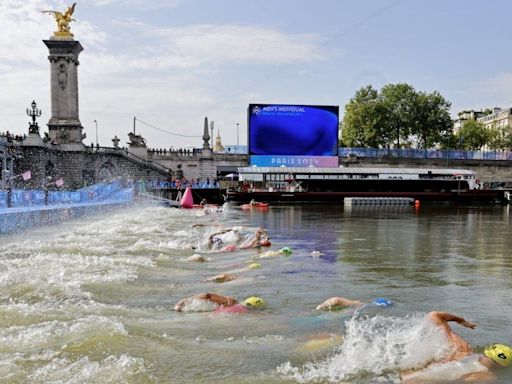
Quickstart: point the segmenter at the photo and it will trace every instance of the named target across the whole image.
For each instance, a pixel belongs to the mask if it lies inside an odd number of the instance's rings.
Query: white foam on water
[[[193,299],[192,299],[183,306],[182,311],[185,312],[207,312],[212,311],[218,308],[219,306],[209,300]]]
[[[244,336],[243,341],[248,344],[272,344],[281,343],[285,341],[285,340],[284,336],[280,335],[267,335],[263,336],[259,336],[261,337],[256,336],[248,337]]]
[[[78,342],[92,335],[128,335],[122,323],[114,319],[103,316],[92,315],[80,319],[68,321],[58,321],[56,320],[23,326],[13,326],[5,328],[0,328],[0,353],[29,353],[34,350],[51,349],[58,350],[68,344]]]
[[[152,267],[155,263],[147,257],[133,256],[88,256],[77,254],[63,254],[35,253],[29,257],[23,258],[0,259],[0,287],[2,291],[0,298],[10,297],[22,287],[26,290],[29,288],[33,290],[32,297],[37,296],[43,299],[50,300],[80,297],[84,299],[90,299],[90,294],[82,289],[83,284],[94,283],[110,283],[132,281],[137,278],[139,267]]]
[[[87,357],[83,357],[76,361],[74,361],[64,358],[53,359],[45,365],[35,370],[28,378],[31,383],[60,383],[64,384],[79,383],[122,383],[129,382],[129,378],[145,371],[145,368],[143,359],[133,357],[127,354],[117,356],[111,355],[100,361],[93,361]]]
[[[356,381],[362,378],[379,380],[379,378],[393,382],[400,382],[398,372],[425,366],[429,362],[439,360],[450,351],[450,347],[443,333],[437,328],[427,321],[424,315],[411,315],[403,318],[376,316],[371,318],[356,315],[346,322],[346,334],[343,342],[327,359],[308,363],[300,367],[295,367],[289,362],[278,367],[277,372],[287,378],[293,379],[300,383],[323,381],[335,383],[342,381]]]

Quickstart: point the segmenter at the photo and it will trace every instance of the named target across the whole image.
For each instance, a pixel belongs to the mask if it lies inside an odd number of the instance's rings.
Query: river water
[[[53,226],[0,237],[0,382],[11,383],[390,383],[400,383],[398,372],[440,357],[447,347],[443,338],[425,325],[424,315],[431,310],[450,311],[478,324],[475,330],[453,325],[479,352],[491,342],[512,343],[512,259],[509,206],[466,207],[449,205],[345,208],[341,205],[277,206],[264,210],[243,211],[231,204],[221,211],[205,215],[202,211],[143,206],[88,217]],[[257,259],[262,269],[246,268],[263,250],[250,249],[231,252],[209,252],[206,246],[208,236],[222,225],[237,226],[248,233],[263,225],[271,237],[272,249],[290,246],[293,255]],[[207,291],[243,298],[257,294],[267,302],[266,308],[253,313],[233,315],[207,312],[179,313],[172,308],[180,298]],[[315,312],[316,305],[333,295],[369,302],[380,296],[395,301],[392,307],[363,306],[357,310]],[[208,278],[222,272],[230,272],[239,278],[226,283],[204,282]],[[497,383],[512,383],[512,369],[498,371]],[[196,252],[210,259],[202,264],[186,260]],[[311,257],[311,251],[320,251],[320,256]]]

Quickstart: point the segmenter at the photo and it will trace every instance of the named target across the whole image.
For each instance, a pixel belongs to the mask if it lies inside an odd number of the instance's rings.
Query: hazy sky
[[[502,0],[143,0],[81,0],[76,6],[72,31],[83,47],[79,65],[80,119],[87,135],[85,144],[96,140],[94,119],[98,121],[99,141],[101,145],[112,145],[111,139],[116,133],[124,146],[127,141],[127,133],[132,130],[134,116],[160,129],[183,135],[202,135],[204,116],[214,121],[225,144],[236,144],[238,122],[240,144],[246,144],[247,105],[253,103],[340,105],[341,115],[346,103],[361,86],[370,84],[377,88],[389,83],[406,82],[423,91],[437,90],[452,103],[452,115],[464,108],[512,107],[512,51],[509,46],[512,1]],[[50,117],[50,68],[47,49],[42,40],[50,37],[56,28],[55,19],[41,10],[65,10],[72,2],[45,0],[0,0],[0,132],[28,133],[28,117],[24,112],[34,98],[44,112],[39,121],[43,132]],[[202,146],[201,139],[172,135],[138,123],[136,131],[146,137],[149,147],[165,148],[189,145]]]

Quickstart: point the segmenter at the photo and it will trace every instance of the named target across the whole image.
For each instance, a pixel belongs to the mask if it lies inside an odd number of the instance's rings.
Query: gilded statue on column
[[[42,13],[54,14],[58,26],[58,30],[54,32],[54,35],[60,37],[73,37],[73,35],[70,31],[70,25],[71,21],[77,21],[71,17],[73,15],[76,4],[77,3],[73,3],[73,5],[67,8],[64,13],[57,11],[47,10],[49,11],[42,11]]]

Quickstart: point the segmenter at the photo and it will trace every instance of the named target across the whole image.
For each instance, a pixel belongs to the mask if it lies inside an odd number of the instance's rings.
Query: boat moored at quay
[[[345,197],[406,197],[421,201],[474,202],[507,202],[509,195],[505,190],[484,188],[474,171],[463,169],[431,168],[377,168],[355,167],[324,168],[310,167],[252,167],[238,168],[240,188],[228,190],[226,194],[228,201],[245,202],[252,200],[271,202],[342,202]]]

